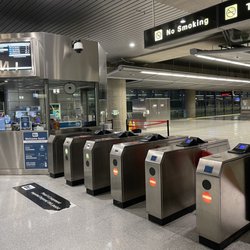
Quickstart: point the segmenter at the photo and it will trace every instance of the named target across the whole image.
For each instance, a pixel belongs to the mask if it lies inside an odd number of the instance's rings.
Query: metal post
[[[95,100],[96,116],[96,126],[98,126],[100,122],[100,114],[99,99],[99,83],[95,83]]]
[[[50,135],[51,131],[50,124],[50,109],[49,102],[50,104],[49,95],[49,83],[48,79],[44,79],[44,83],[45,99],[45,112],[46,124],[45,129],[49,130],[48,131],[48,135]]]
[[[168,137],[170,133],[169,128],[169,120],[167,120],[167,135]]]

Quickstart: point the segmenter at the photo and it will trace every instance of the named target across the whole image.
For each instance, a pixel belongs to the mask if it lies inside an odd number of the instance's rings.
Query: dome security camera
[[[81,53],[83,49],[83,45],[81,41],[82,40],[76,40],[72,42],[72,47],[77,53]]]

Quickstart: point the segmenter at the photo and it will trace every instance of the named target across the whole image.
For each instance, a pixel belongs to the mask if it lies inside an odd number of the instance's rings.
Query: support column
[[[126,108],[126,82],[125,80],[115,79],[108,79],[107,86],[107,106],[108,120],[113,119],[113,129],[116,131],[126,130],[127,106]]]
[[[185,106],[186,114],[186,118],[195,118],[196,116],[196,106],[195,97],[196,91],[194,90],[185,90]]]

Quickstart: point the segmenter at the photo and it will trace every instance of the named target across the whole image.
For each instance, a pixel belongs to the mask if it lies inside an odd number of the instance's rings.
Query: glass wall
[[[95,95],[95,88],[93,83],[93,85],[82,82],[67,83],[59,82],[50,82],[49,84],[50,118],[60,122],[69,121],[81,121],[85,125],[95,125],[96,118]]]
[[[229,93],[206,91],[196,91],[195,103],[196,105],[196,117],[214,116],[219,115],[235,114],[240,113],[240,102],[243,92],[227,92]],[[134,99],[147,98],[170,98],[171,115],[171,119],[178,119],[185,118],[185,90],[149,90],[127,89],[127,100],[128,102]],[[248,95],[245,92],[244,95]]]
[[[7,130],[20,130],[20,121],[26,117],[30,129],[31,123],[33,129],[41,130],[49,127],[54,129],[67,128],[64,126],[82,126],[80,125],[90,126],[95,125],[96,121],[95,83],[75,82],[50,81],[39,79],[19,79],[6,80],[6,83],[0,87],[0,117],[4,117]],[[74,124],[70,123],[66,123],[66,121],[74,121]],[[49,96],[46,95],[48,90]]]

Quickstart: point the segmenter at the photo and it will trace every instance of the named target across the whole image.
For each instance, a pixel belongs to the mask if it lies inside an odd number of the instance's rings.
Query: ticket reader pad
[[[241,154],[249,153],[250,151],[250,145],[248,144],[239,143],[238,145],[231,150],[227,151],[230,153]]]
[[[187,137],[184,141],[179,144],[177,144],[177,146],[184,147],[196,146],[207,142],[205,141],[204,141],[201,139],[197,137]]]
[[[238,238],[250,228],[249,219],[249,207],[250,195],[249,191],[250,181],[248,175],[249,175],[250,159],[249,144],[240,143],[236,147],[229,151],[205,157],[200,159],[196,174],[196,199],[197,231],[199,235],[199,242],[204,245],[214,249],[223,249]]]

